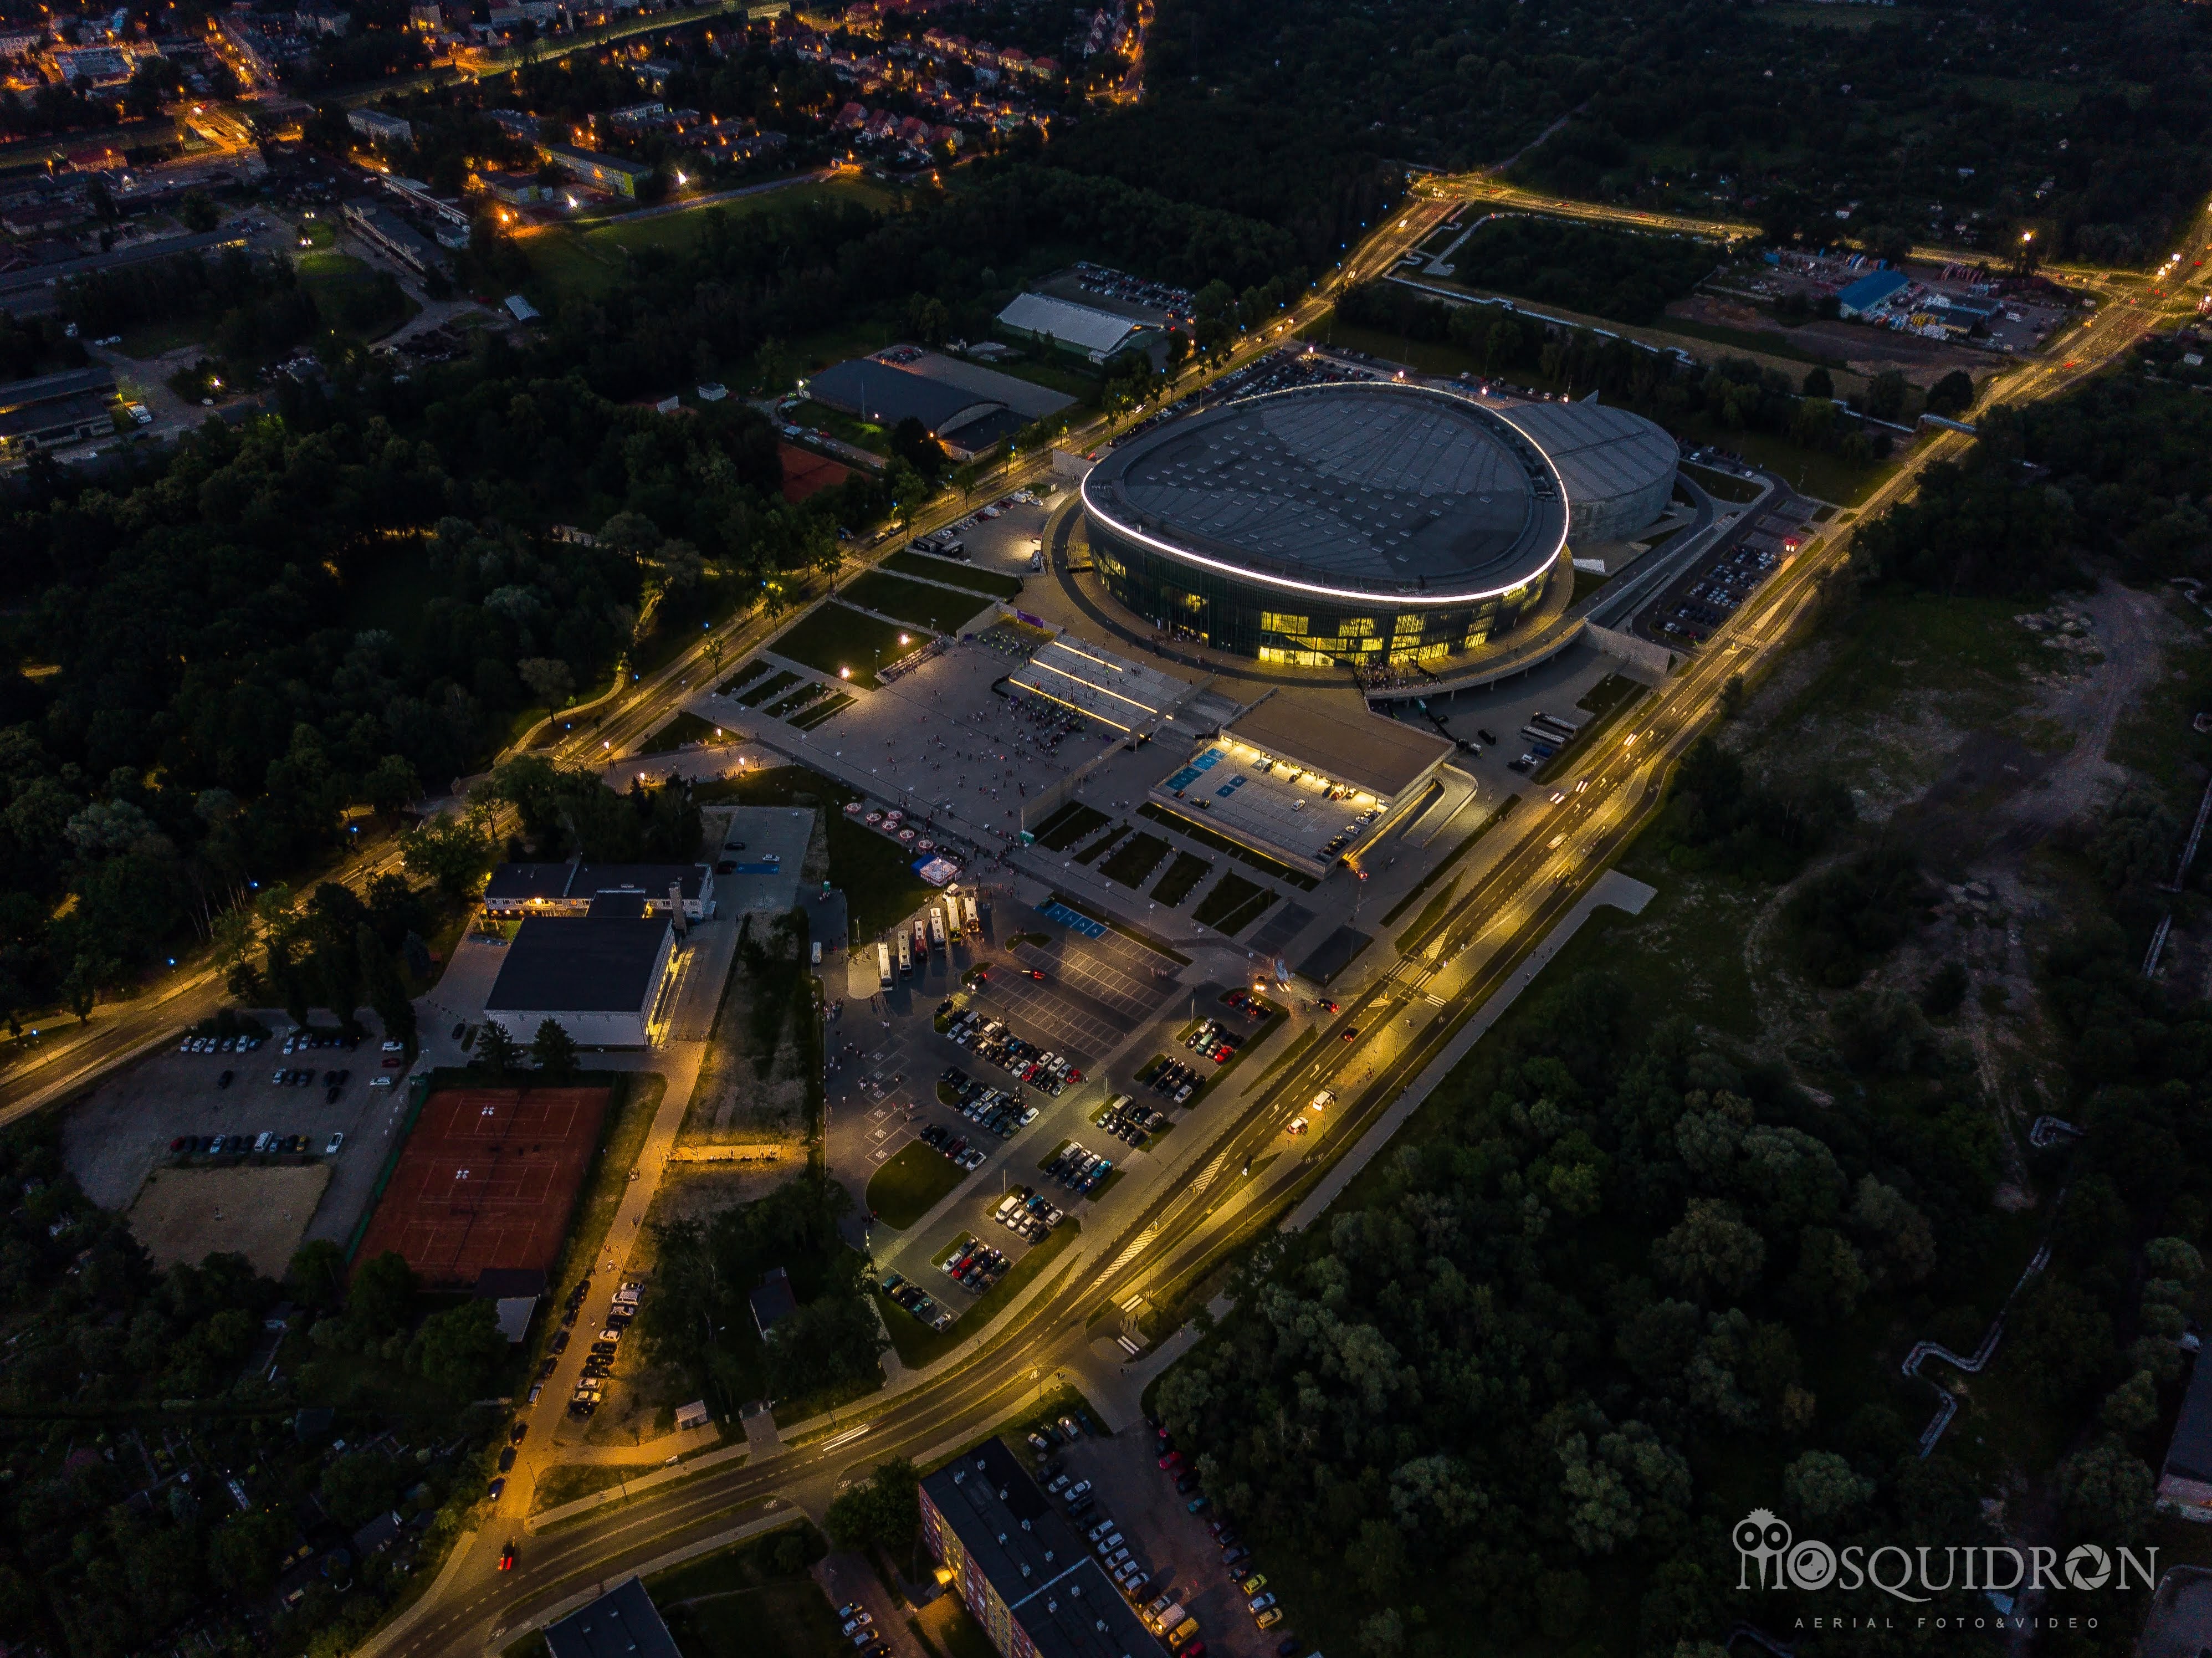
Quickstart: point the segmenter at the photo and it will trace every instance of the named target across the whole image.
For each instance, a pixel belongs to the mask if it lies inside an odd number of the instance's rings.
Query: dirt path
[[[2126,783],[2128,772],[2106,756],[2121,717],[2158,674],[2164,659],[2158,635],[2164,615],[2155,594],[2127,589],[2106,579],[2079,609],[2090,618],[2104,660],[2086,675],[2057,691],[2042,707],[2044,716],[2077,734],[2074,747],[2031,786],[2011,798],[2004,811],[2015,823],[2047,834],[2094,811]]]

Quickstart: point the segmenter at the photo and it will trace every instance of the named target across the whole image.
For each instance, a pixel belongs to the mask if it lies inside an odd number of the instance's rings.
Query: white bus
[[[880,987],[886,991],[893,987],[893,979],[890,952],[887,944],[879,941],[876,948],[879,973]]]
[[[975,898],[971,895],[964,895],[962,901],[964,910],[965,927],[969,934],[979,939],[981,936],[980,918]]]
[[[917,915],[911,924],[912,947],[915,957],[919,959],[927,959],[929,945],[926,924],[922,916]]]
[[[897,938],[897,961],[899,975],[902,978],[912,975],[913,969],[913,959],[905,932],[902,930]]]
[[[933,905],[928,913],[929,946],[934,950],[944,951],[947,946],[947,938],[943,909]]]
[[[957,895],[948,894],[945,909],[950,942],[957,945],[963,941],[960,902]]]

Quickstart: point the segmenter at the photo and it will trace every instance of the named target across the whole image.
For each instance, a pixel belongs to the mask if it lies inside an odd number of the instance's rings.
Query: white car
[[[404,1044],[399,1041],[387,1039],[381,1043],[380,1051],[389,1054],[404,1052]]]
[[[345,1137],[343,1132],[331,1133],[326,1144],[325,1154],[328,1156],[335,1156],[341,1151]]]
[[[395,1078],[388,1075],[385,1075],[372,1079],[369,1085],[373,1088],[390,1089],[394,1085]]]

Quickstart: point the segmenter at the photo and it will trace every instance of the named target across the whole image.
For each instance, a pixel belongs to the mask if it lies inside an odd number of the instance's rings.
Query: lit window
[[[1262,612],[1261,621],[1261,629],[1266,632],[1292,635],[1303,635],[1309,631],[1309,618],[1305,616],[1288,613]]]
[[[1339,625],[1339,633],[1343,636],[1348,638],[1371,636],[1375,630],[1373,619],[1366,617],[1349,617],[1342,620]]]
[[[1423,630],[1424,618],[1420,613],[1401,613],[1395,620],[1395,635],[1397,638],[1418,637]]]

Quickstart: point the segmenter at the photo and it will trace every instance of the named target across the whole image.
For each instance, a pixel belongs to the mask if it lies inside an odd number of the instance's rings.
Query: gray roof
[[[551,1658],[683,1658],[679,1649],[640,1579],[633,1576],[568,1617],[546,1627],[543,1633]]]
[[[1364,383],[1308,387],[1240,401],[1171,421],[1118,449],[1091,472],[1083,489],[1091,512],[1182,552],[1331,592],[1394,596],[1449,595],[1500,591],[1540,573],[1558,552],[1567,516],[1554,477],[1541,456],[1510,423],[1464,398],[1422,388]]]
[[[588,897],[603,892],[640,892],[658,902],[665,902],[670,884],[679,884],[685,900],[698,900],[707,872],[706,865],[696,864],[641,865],[536,862],[500,864],[487,884],[484,896],[489,902],[519,902],[529,900]]]
[[[0,414],[10,413],[33,406],[83,395],[112,395],[118,386],[112,371],[97,364],[0,385]]]
[[[1073,405],[1076,398],[1047,386],[971,362],[925,349],[898,366],[905,371],[967,390],[977,395],[1003,403],[1011,410],[1030,419],[1041,418]]]
[[[836,364],[811,378],[807,393],[817,402],[893,427],[906,417],[915,417],[934,434],[1004,406],[1000,400],[971,389],[868,358],[856,358]]]
[[[633,1012],[641,1011],[652,990],[653,970],[672,926],[665,918],[611,919],[533,917],[521,921],[484,1006],[489,1012]]]
[[[1674,476],[1679,459],[1679,446],[1672,435],[1655,423],[1626,410],[1586,400],[1571,403],[1542,402],[1508,406],[1500,412],[1547,453],[1559,471],[1571,506],[1636,494]]]
[[[779,1266],[765,1272],[759,1285],[749,1293],[749,1303],[758,1333],[764,1339],[777,1323],[796,1313],[798,1307],[787,1271]]]
[[[1036,1647],[1040,1658],[1164,1658],[1159,1643],[1149,1634],[1065,1516],[1054,1508],[1002,1441],[993,1437],[925,1478],[921,1488]]]

